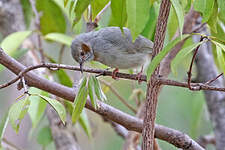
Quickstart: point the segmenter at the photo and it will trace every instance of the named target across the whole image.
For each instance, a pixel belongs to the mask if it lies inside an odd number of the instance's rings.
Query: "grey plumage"
[[[93,60],[93,59],[111,67],[125,69],[138,67],[144,64],[149,56],[152,52],[153,42],[140,35],[133,43],[132,41],[132,37],[130,32],[128,28],[123,28],[124,34],[121,31],[119,27],[107,27],[101,29],[98,31],[93,31],[88,33],[84,33],[76,36],[72,43],[71,48],[72,55],[77,62],[83,63],[81,55],[80,55],[82,51],[81,44],[87,45],[90,49],[90,53],[88,57],[89,58],[84,61]]]

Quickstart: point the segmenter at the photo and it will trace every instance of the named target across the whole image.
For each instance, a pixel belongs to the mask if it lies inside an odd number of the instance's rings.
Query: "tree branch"
[[[87,100],[85,107],[107,118],[108,119],[113,121],[123,126],[129,130],[140,132],[142,131],[143,123],[143,121],[139,119],[125,113],[102,102],[98,101],[99,108],[95,110],[90,101],[91,100]],[[24,75],[25,80],[29,86],[32,86],[48,92],[64,99],[66,99],[70,101],[74,101],[75,97],[75,93],[73,89],[48,80],[44,78],[42,78],[36,75],[36,74],[32,72],[29,72],[25,74]],[[185,149],[190,150],[202,150],[204,149],[200,146],[193,140],[187,135],[179,131],[158,125],[155,125],[155,137],[168,142],[176,146],[176,147]],[[11,57],[6,54],[1,50],[0,51],[0,63],[6,67],[14,73],[18,75],[21,71],[22,71],[27,68],[26,67]],[[189,149],[186,148],[188,147]]]

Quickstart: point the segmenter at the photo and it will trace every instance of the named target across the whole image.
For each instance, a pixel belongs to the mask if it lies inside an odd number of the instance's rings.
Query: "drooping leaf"
[[[74,28],[75,24],[77,24],[81,18],[82,15],[85,10],[85,8],[86,10],[89,4],[90,4],[91,0],[77,0],[76,5],[74,10],[75,16],[74,22],[73,25]]]
[[[216,41],[212,40],[212,43],[219,47],[225,52],[225,45],[222,44]]]
[[[40,97],[36,96],[30,96],[30,106],[28,110],[28,113],[30,117],[32,123],[32,127],[33,129],[37,127],[37,126],[44,114],[46,106],[47,106],[47,102],[42,100]],[[48,94],[45,92],[39,89],[32,87],[29,89],[29,93],[32,95],[33,94],[39,94],[47,96]]]
[[[152,74],[157,67],[158,65],[165,56],[171,51],[173,47],[181,41],[191,36],[189,35],[185,34],[187,35],[182,35],[182,37],[178,37],[174,40],[168,43],[158,55],[154,57],[154,58],[149,65],[147,71],[147,80],[149,80]]]
[[[95,109],[97,108],[96,95],[95,94],[94,83],[93,79],[94,80],[93,78],[95,77],[91,76],[89,78],[88,85],[88,89],[89,95],[92,105]]]
[[[84,130],[88,137],[91,138],[92,137],[90,124],[85,110],[84,109],[80,115],[79,119],[79,123]]]
[[[127,0],[126,3],[128,17],[127,15],[127,25],[131,32],[131,34],[134,41],[138,35],[142,32],[148,20],[149,16],[150,5],[149,0]]]
[[[9,112],[9,121],[12,126],[12,127],[18,134],[19,128],[19,126],[21,121],[24,117],[28,110],[30,103],[29,96],[26,97],[26,98],[19,101],[15,103],[10,107]]]
[[[91,2],[92,16],[92,20],[94,20],[97,15],[105,6],[109,1],[110,0],[92,0]]]
[[[107,99],[103,91],[102,90],[100,83],[97,78],[93,76],[92,80],[93,79],[95,93],[98,99],[102,101],[107,101]]]
[[[217,29],[218,15],[218,5],[216,1],[215,1],[211,16],[210,17],[208,21],[209,22],[207,22],[210,27],[210,28],[213,32],[217,33]]]
[[[200,45],[204,43],[205,42],[207,41],[206,40],[196,43],[193,44],[180,50],[177,54],[175,58],[172,60],[171,65],[171,69],[174,74],[176,74],[176,73],[175,69],[178,64],[189,54],[196,48]]]
[[[63,14],[61,10],[57,4],[54,1],[50,0],[36,0],[36,7],[38,11],[42,13],[40,20],[40,25],[42,34],[46,35],[46,34],[54,32],[65,33],[66,29],[66,22]]]
[[[1,148],[1,143],[5,130],[9,120],[8,114],[8,110],[1,119],[0,128],[0,146]]]
[[[20,1],[23,11],[24,20],[26,24],[26,28],[29,28],[31,20],[32,14],[32,10],[31,5],[29,1],[30,0],[20,0]]]
[[[40,97],[51,105],[55,110],[58,114],[63,123],[64,124],[65,124],[66,118],[66,111],[64,106],[58,101],[54,99],[50,98],[49,97],[38,94],[33,95],[35,96],[39,96]]]
[[[59,33],[50,33],[46,35],[45,34],[45,39],[48,40],[50,40],[61,43],[62,44],[66,44],[64,45],[70,46],[72,42],[73,38],[65,34]]]
[[[117,26],[121,28],[122,31],[122,29],[125,25],[127,18],[126,4],[126,0],[111,0],[111,11],[112,11],[110,20],[109,25],[110,26]]]
[[[144,29],[143,30],[141,34],[142,35],[147,38],[153,41],[153,39],[155,31],[157,18],[158,14],[157,14],[158,12],[154,5],[152,5],[150,9],[149,14],[150,15],[148,20],[146,24]]]
[[[220,46],[219,47],[217,43],[216,45],[217,58],[218,60],[220,68],[223,70],[224,74],[225,72],[225,61],[222,49]]]
[[[179,0],[171,0],[171,2],[173,6],[173,7],[175,10],[179,25],[180,33],[182,35],[183,28],[184,22],[184,11],[180,3],[179,4]]]
[[[69,0],[64,0],[64,7],[66,7]]]
[[[18,31],[20,32],[15,32],[9,35],[1,42],[1,46],[2,48],[7,54],[12,55],[12,53],[16,53],[15,52],[26,38],[31,35],[32,31]]]
[[[178,21],[176,13],[174,8],[173,6],[170,10],[170,14],[169,15],[167,29],[169,41],[170,40],[173,38],[177,31],[178,27]]]
[[[72,123],[76,123],[76,122],[79,118],[82,111],[86,103],[88,92],[88,88],[87,90],[86,86],[81,87],[83,86],[81,86],[75,99],[74,103],[74,107],[72,115]]]
[[[50,130],[49,126],[46,126],[42,128],[39,132],[37,136],[37,142],[44,147],[45,147],[50,144],[53,140],[51,132],[51,128]]]
[[[61,84],[66,86],[71,87],[73,86],[73,83],[68,74],[62,69],[58,70],[55,72]]]
[[[205,8],[203,14],[203,18],[202,22],[207,22],[212,14],[213,12],[214,4],[214,0],[206,0],[205,4]]]

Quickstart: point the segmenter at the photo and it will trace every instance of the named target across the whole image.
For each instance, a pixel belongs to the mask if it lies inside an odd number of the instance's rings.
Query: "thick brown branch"
[[[90,101],[91,100],[87,100],[85,107],[105,117],[110,120],[111,120],[123,126],[129,130],[140,132],[142,131],[143,121],[125,113],[113,107],[98,101],[99,107],[96,111],[93,107]],[[35,74],[36,73],[29,72],[24,75],[24,77],[26,81],[29,86],[33,86],[42,90],[44,90],[50,93],[67,100],[74,101],[75,97],[75,93],[73,89],[48,80],[40,77]],[[204,149],[200,146],[188,136],[179,131],[158,125],[155,125],[155,137],[168,142],[180,148],[187,149],[188,146],[189,150],[202,150]],[[0,51],[0,63],[6,67],[14,73],[18,75],[21,71],[23,71],[26,67],[11,57],[7,55],[1,50]]]

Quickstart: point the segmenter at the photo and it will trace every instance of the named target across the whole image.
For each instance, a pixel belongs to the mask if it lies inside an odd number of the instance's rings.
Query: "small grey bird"
[[[113,76],[114,78],[117,71],[118,73],[118,69],[123,69],[136,68],[144,65],[146,61],[151,56],[153,46],[153,42],[144,37],[139,35],[133,43],[132,41],[132,37],[130,32],[128,28],[123,28],[124,33],[122,33],[119,27],[108,27],[100,29],[99,31],[94,31],[87,33],[83,33],[75,37],[72,43],[71,47],[71,51],[73,58],[80,64],[81,72],[84,62],[93,60],[98,61],[110,67],[117,68],[113,72]]]

